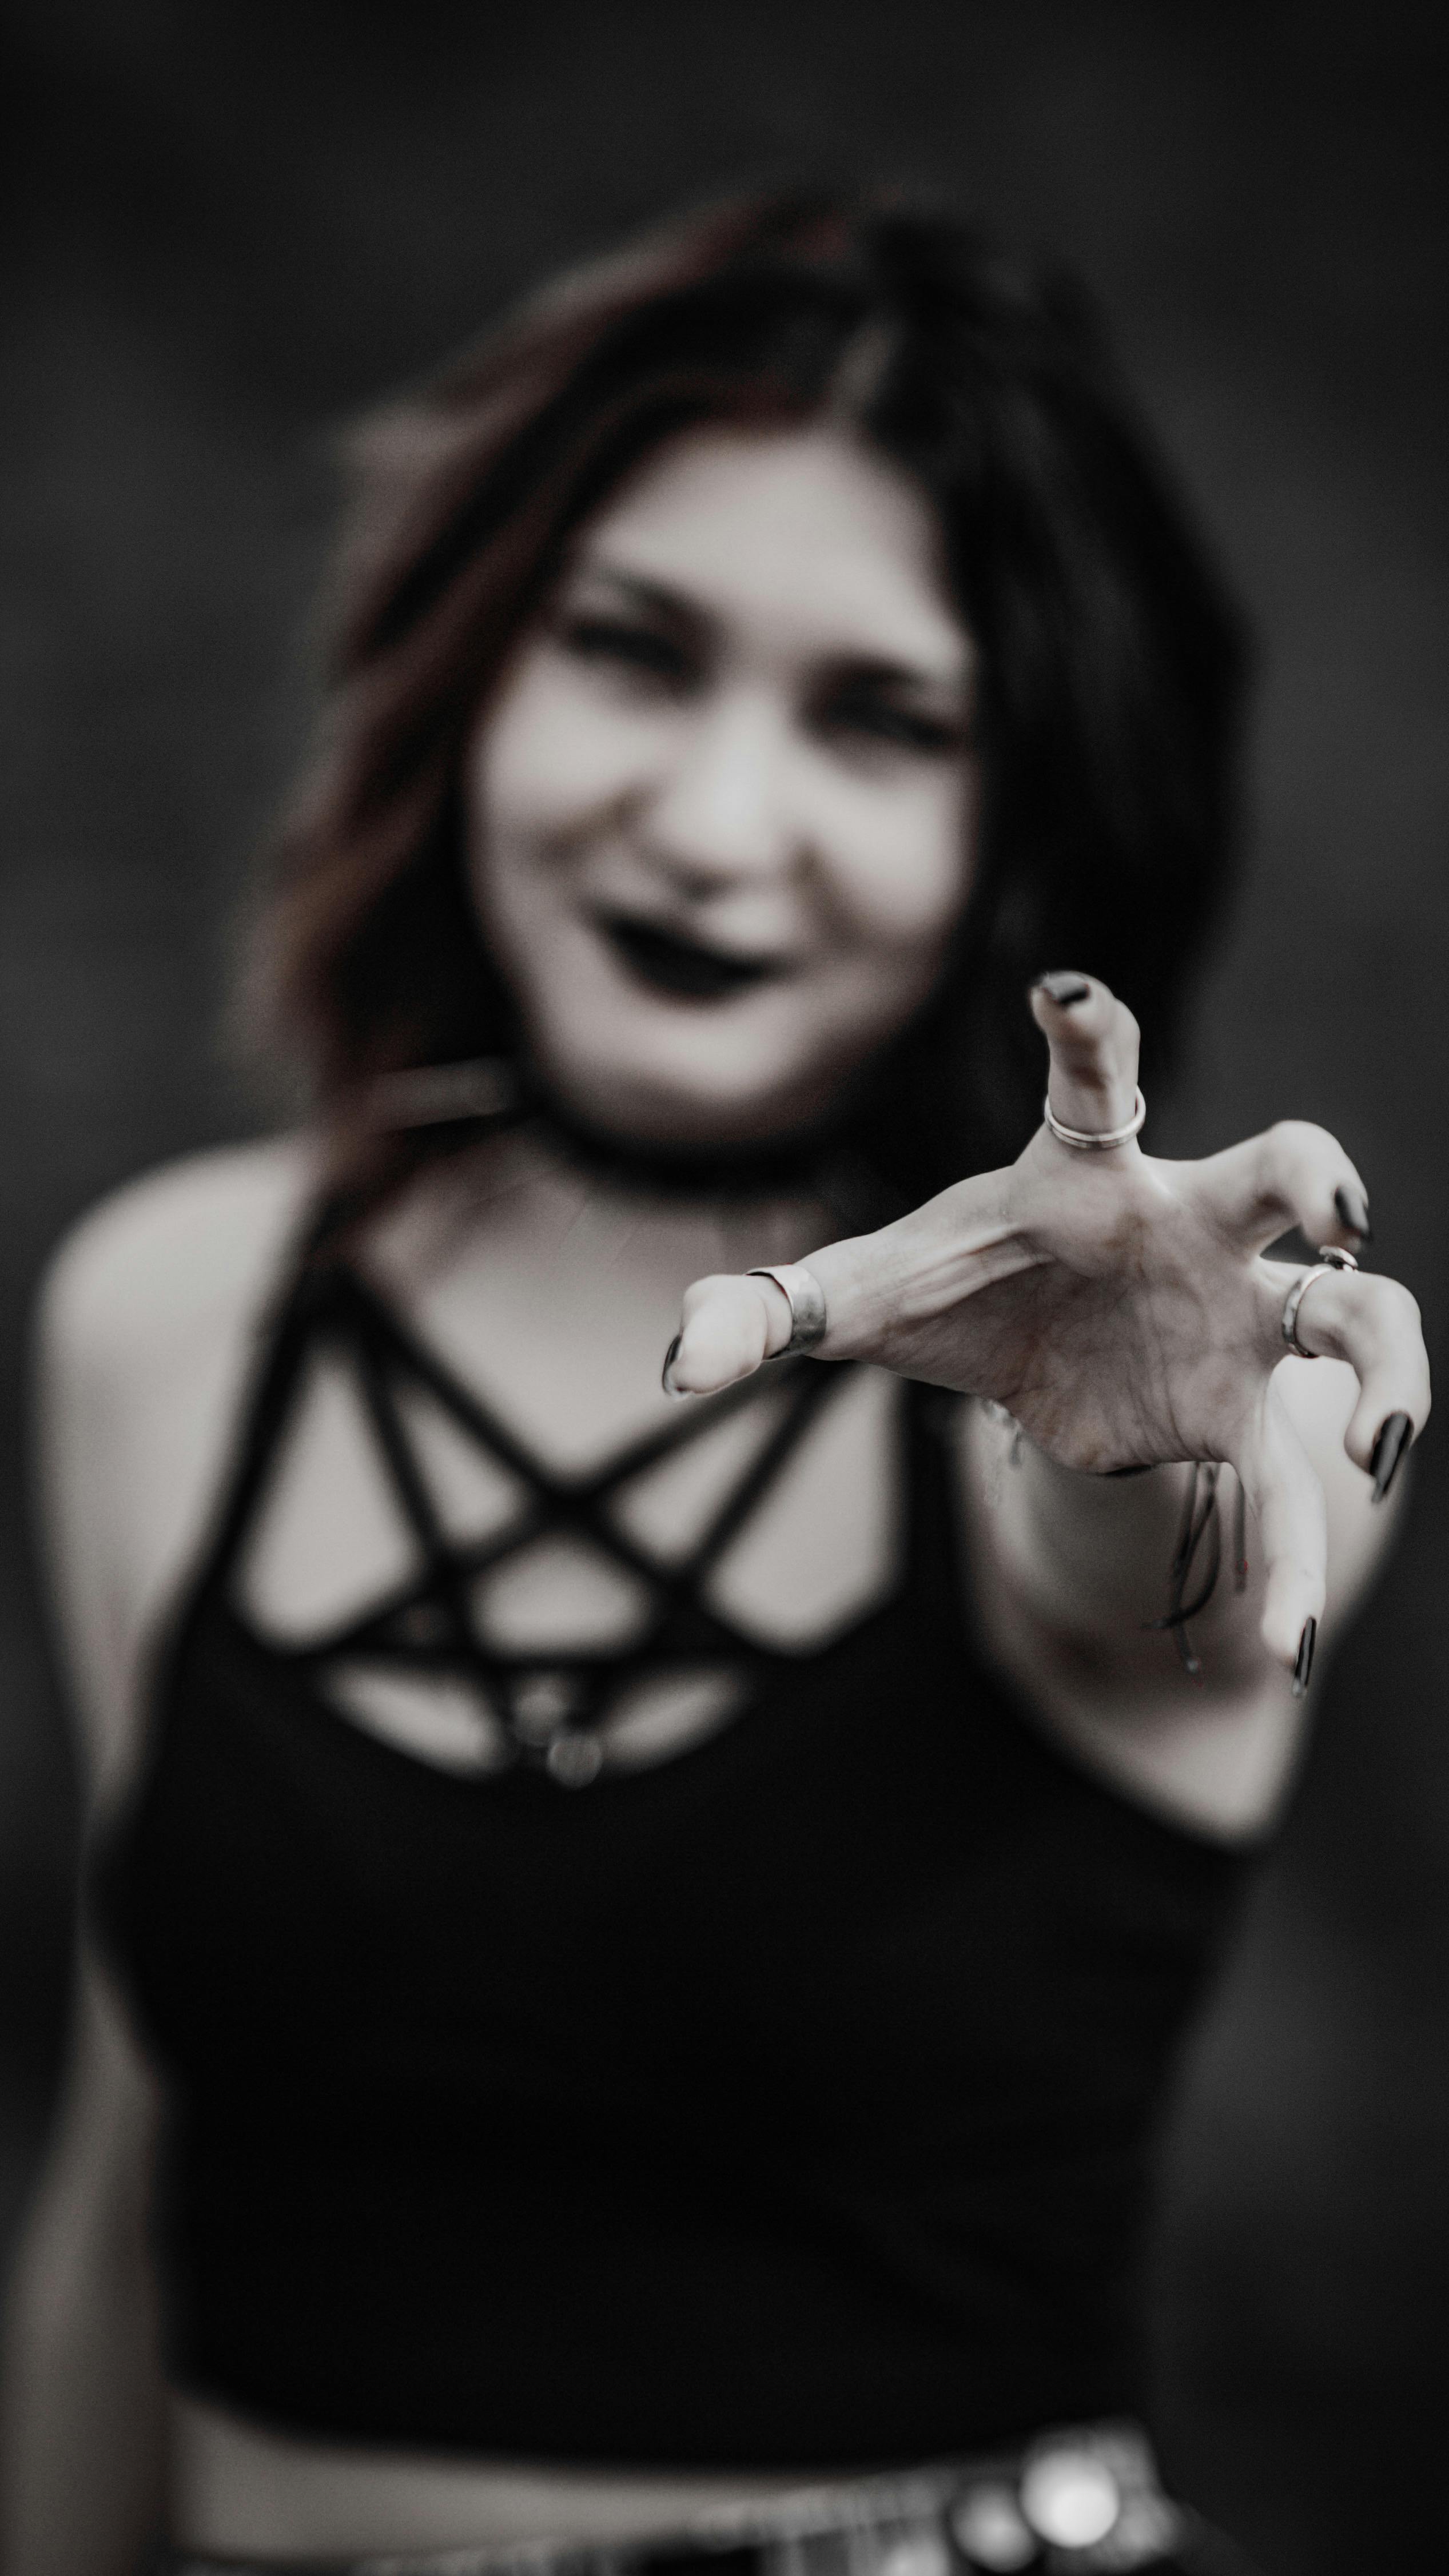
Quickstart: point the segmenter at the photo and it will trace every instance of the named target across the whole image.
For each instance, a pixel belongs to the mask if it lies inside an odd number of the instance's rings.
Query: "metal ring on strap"
[[[1353,1255],[1337,1247],[1320,1246],[1318,1264],[1300,1274],[1288,1292],[1281,1320],[1282,1338],[1293,1354],[1308,1360],[1322,1355],[1307,1348],[1299,1338],[1297,1328],[1299,1314],[1305,1293],[1317,1280],[1336,1272],[1357,1271],[1359,1265]]]
[[[802,1264],[752,1267],[745,1275],[772,1279],[785,1295],[791,1312],[791,1333],[787,1344],[771,1357],[781,1358],[810,1352],[823,1340],[827,1329],[827,1315],[824,1291],[814,1274]]]
[[[1085,1131],[1071,1128],[1058,1119],[1052,1109],[1049,1097],[1044,1101],[1043,1111],[1045,1122],[1053,1136],[1064,1146],[1081,1151],[1104,1151],[1120,1147],[1133,1139],[1143,1126],[1146,1114],[1144,1097],[1139,1086],[1135,1091],[1132,1116],[1122,1125],[1109,1131]]]

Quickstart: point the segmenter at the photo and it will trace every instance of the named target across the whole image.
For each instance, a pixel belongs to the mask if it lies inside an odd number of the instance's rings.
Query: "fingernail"
[[[1083,978],[1068,971],[1046,973],[1037,978],[1034,989],[1044,990],[1058,1007],[1067,1008],[1073,1006],[1090,997],[1091,986]]]
[[[1317,1620],[1310,1616],[1306,1621],[1301,1635],[1292,1678],[1292,1693],[1295,1698],[1302,1698],[1308,1690],[1312,1669],[1316,1642]]]
[[[686,1391],[676,1387],[672,1381],[672,1368],[681,1346],[682,1335],[677,1334],[670,1343],[665,1355],[661,1376],[662,1390],[666,1395],[677,1399],[682,1397]]]
[[[1406,1412],[1396,1411],[1386,1418],[1377,1435],[1371,1455],[1369,1471],[1374,1481],[1373,1501],[1377,1503],[1384,1500],[1392,1484],[1401,1461],[1412,1440],[1414,1428],[1411,1418]]]
[[[1366,1241],[1372,1239],[1368,1202],[1365,1193],[1357,1184],[1343,1184],[1336,1189],[1334,1199],[1335,1209],[1343,1225]]]

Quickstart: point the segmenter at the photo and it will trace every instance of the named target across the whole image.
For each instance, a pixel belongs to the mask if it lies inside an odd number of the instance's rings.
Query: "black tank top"
[[[312,2435],[503,2456],[623,2464],[824,2468],[961,2453],[1046,2423],[1140,2409],[1139,2272],[1154,2133],[1173,2056],[1233,1907],[1244,1859],[1150,1816],[1055,1750],[983,1667],[962,1621],[946,1398],[912,1386],[900,1410],[905,1569],[893,1597],[819,1653],[764,1654],[703,1606],[701,1575],[847,1373],[805,1361],[769,1373],[782,1421],[693,1561],[659,1575],[608,1516],[620,1483],[713,1417],[698,1406],[588,1480],[551,1477],[346,1266],[307,1267],[278,1311],[215,1542],[170,1634],[144,1770],[97,1854],[93,1890],[103,1932],[169,2083],[157,2217],[170,2368],[183,2387]],[[234,1572],[318,1339],[353,1369],[426,1562],[418,1582],[331,1642],[470,1679],[507,1722],[504,1765],[459,1777],[368,1733],[328,1703],[312,1653],[265,1643],[239,1611]],[[651,1628],[629,1657],[561,1658],[546,1670],[488,1650],[469,1611],[468,1578],[506,1547],[563,1526],[618,1554],[654,1589]],[[704,1651],[749,1665],[747,1705],[709,1739],[646,1768],[616,1769],[596,1754],[621,1679]],[[421,1386],[528,1487],[518,1528],[470,1552],[448,1544],[404,1425],[406,1386]]]

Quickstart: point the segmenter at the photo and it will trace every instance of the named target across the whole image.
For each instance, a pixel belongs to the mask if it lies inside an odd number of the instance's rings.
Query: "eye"
[[[897,697],[863,682],[838,689],[816,709],[815,729],[847,748],[853,743],[865,749],[880,748],[928,758],[943,758],[960,753],[968,745],[969,735],[965,724],[946,717],[933,715],[903,704]]]
[[[655,626],[606,615],[581,613],[563,618],[559,631],[564,648],[572,658],[623,676],[659,683],[671,688],[685,687],[695,674],[692,658],[670,634]]]

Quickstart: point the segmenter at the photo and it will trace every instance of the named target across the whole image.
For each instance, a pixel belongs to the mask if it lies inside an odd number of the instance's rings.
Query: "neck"
[[[688,1278],[799,1257],[811,1246],[878,1221],[827,1169],[780,1156],[709,1164],[598,1147],[551,1119],[532,1117],[428,1167],[376,1223],[367,1252],[399,1281],[420,1282],[494,1256],[506,1243],[545,1261],[588,1259],[616,1276]]]
[[[541,1252],[560,1227],[604,1238],[646,1238],[655,1260],[674,1258],[696,1273],[797,1257],[803,1246],[873,1229],[900,1212],[899,1202],[834,1128],[764,1142],[711,1148],[607,1133],[555,1099],[532,1068],[492,1058],[389,1076],[372,1087],[368,1118],[380,1128],[448,1128],[448,1148],[425,1162],[361,1232],[372,1256],[419,1276],[464,1262],[482,1219],[495,1245],[501,1228],[526,1223]]]

